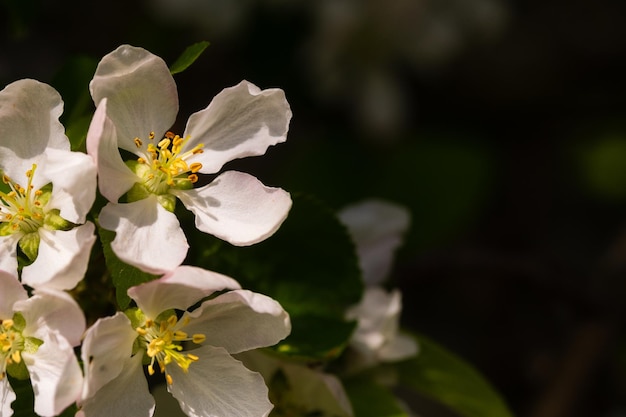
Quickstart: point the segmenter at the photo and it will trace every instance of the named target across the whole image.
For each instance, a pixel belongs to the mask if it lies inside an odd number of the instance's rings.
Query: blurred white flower
[[[350,345],[358,355],[349,366],[356,369],[375,365],[382,362],[398,361],[416,355],[418,351],[418,346],[414,338],[399,332],[399,322],[402,308],[400,291],[396,289],[388,293],[381,285],[391,272],[395,250],[403,243],[403,236],[410,226],[410,213],[402,206],[381,200],[372,199],[351,205],[341,210],[338,214],[340,220],[347,228],[356,246],[357,254],[366,288],[363,298],[359,304],[349,309],[346,314],[347,319],[357,321],[357,328],[352,337]]]
[[[379,285],[386,279],[391,271],[395,251],[403,244],[403,236],[408,230],[410,226],[410,213],[404,206],[377,199],[369,199],[348,206],[339,211],[338,215],[340,220],[347,228],[356,246],[359,265],[366,285]]]

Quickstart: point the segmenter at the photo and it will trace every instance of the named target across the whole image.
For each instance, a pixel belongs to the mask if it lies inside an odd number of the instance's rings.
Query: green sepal
[[[187,179],[180,179],[180,178],[176,180],[176,183],[175,188],[179,190],[188,190],[193,188],[194,184],[191,180]]]
[[[25,362],[22,360],[18,363],[13,362],[6,366],[6,370],[7,374],[16,379],[21,380],[28,380],[30,376],[27,368]]]
[[[13,227],[13,223],[5,222],[1,224],[0,229],[0,236],[8,236],[12,234],[16,231]]]
[[[26,326],[26,322],[23,316],[20,312],[15,312],[12,319],[13,321],[13,329],[19,332],[22,332]]]
[[[44,227],[50,230],[60,230],[67,231],[72,229],[75,225],[75,224],[66,220],[60,216],[60,210],[56,209],[52,209],[45,214],[44,221]]]
[[[33,337],[25,337],[24,340],[24,347],[23,351],[27,352],[28,353],[35,353],[44,342],[43,340]]]
[[[168,211],[173,213],[175,209],[176,205],[176,198],[174,195],[170,194],[162,194],[157,196],[157,200],[162,207]]]
[[[37,257],[40,243],[40,237],[38,231],[30,233],[23,235],[18,242],[19,247],[29,260],[29,261],[34,262]]]
[[[146,322],[146,318],[142,310],[137,307],[133,307],[128,309],[123,312],[131,322],[131,327],[134,328],[140,327]]]
[[[40,192],[41,190],[41,194],[38,198],[39,203],[40,202],[42,207],[46,207],[45,206],[51,198],[52,192],[53,186],[52,188],[52,183],[49,183],[39,189]]]

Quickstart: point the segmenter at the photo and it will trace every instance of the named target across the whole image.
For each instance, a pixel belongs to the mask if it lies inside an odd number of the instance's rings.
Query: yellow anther
[[[21,361],[21,354],[19,350],[16,350],[16,351],[12,353],[11,357],[14,362],[16,363],[20,363]]]
[[[162,151],[167,148],[168,148],[171,142],[171,140],[167,138],[163,138],[158,144],[158,146],[161,150]]]
[[[44,193],[40,190],[36,190],[35,192],[35,196],[38,197],[42,195]]]
[[[180,330],[178,330],[173,333],[175,341],[176,340],[184,340],[188,338],[188,336],[186,332]]]
[[[143,143],[140,138],[136,137],[134,138],[134,142],[137,148],[142,148],[140,147],[144,144]]]
[[[2,321],[2,326],[7,330],[14,326],[14,321],[11,319],[7,319]]]
[[[187,177],[192,183],[196,183],[198,180],[199,179],[197,175],[195,174],[191,174]]]
[[[199,357],[193,354],[189,353],[187,355],[188,359],[193,360],[191,361],[195,361],[194,362],[199,360]]]
[[[2,179],[2,181],[6,184],[7,184],[11,182],[10,177],[9,177],[5,174],[3,174]]]
[[[139,335],[144,336],[147,334],[147,330],[146,329],[141,327],[138,327],[135,329]]]
[[[173,146],[177,146],[178,147],[183,144],[184,140],[178,135],[177,134],[174,138],[173,142]]]
[[[174,326],[177,323],[178,319],[176,315],[171,315],[167,320],[170,326]]]
[[[141,164],[145,164],[146,162],[144,158],[140,157],[137,160],[138,163]]]
[[[155,371],[154,372],[154,368],[152,364],[150,364],[149,363],[148,368],[149,375],[154,375]]]
[[[173,132],[169,131],[167,131],[165,135],[165,138],[172,139],[176,136],[175,135]]]
[[[145,323],[145,326],[150,327],[152,327],[154,325],[154,321],[151,319],[147,319]]]
[[[27,178],[31,178],[33,173],[33,170],[31,169],[26,171],[26,176]]]
[[[192,173],[196,173],[202,168],[202,164],[197,162],[193,162],[189,167]]]
[[[154,139],[155,135],[155,134],[152,130],[149,134],[149,139],[152,140]]]
[[[173,384],[173,380],[171,376],[168,374],[166,374],[166,380],[169,385],[172,385]]]
[[[206,340],[206,336],[203,334],[194,334],[192,337],[192,342],[196,344],[200,344],[202,343]]]

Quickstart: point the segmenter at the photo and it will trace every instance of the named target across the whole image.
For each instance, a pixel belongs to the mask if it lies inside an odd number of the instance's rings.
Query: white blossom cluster
[[[290,195],[282,189],[266,187],[250,174],[226,170],[207,185],[195,187],[199,174],[215,174],[231,159],[264,154],[269,146],[285,141],[292,112],[281,89],[261,90],[247,81],[221,91],[205,109],[191,115],[181,136],[168,131],[179,112],[176,86],[165,61],[145,50],[125,44],[101,59],[89,88],[96,107],[87,137],[87,154],[72,151],[59,118],[64,107],[61,97],[52,87],[31,79],[18,80],[0,91],[0,168],[3,180],[0,201],[0,416],[12,416],[15,395],[9,378],[30,379],[35,397],[34,410],[40,416],[54,416],[76,403],[79,416],[152,416],[155,406],[144,372],[164,374],[168,389],[188,416],[267,416],[272,408],[262,376],[249,370],[230,355],[275,344],[291,333],[290,316],[274,299],[242,289],[232,278],[183,263],[189,246],[173,210],[177,199],[195,215],[197,228],[238,246],[253,244],[274,234],[292,207]],[[100,227],[116,232],[111,248],[119,259],[159,278],[127,290],[137,307],[99,319],[88,330],[82,309],[68,293],[82,280],[88,267],[90,250],[96,239],[94,222],[87,219],[96,197],[96,186],[108,202],[94,218]],[[120,151],[135,155],[128,161],[123,160]],[[80,366],[73,348],[80,346]],[[18,265],[19,258],[27,258],[26,265]]]
[[[275,345],[291,333],[290,315],[273,298],[243,289],[233,278],[184,263],[189,246],[174,210],[178,200],[195,215],[196,228],[238,247],[255,244],[271,236],[287,217],[293,201],[287,191],[265,186],[252,175],[235,171],[221,172],[224,164],[234,159],[265,154],[268,147],[285,141],[292,113],[281,89],[261,90],[246,80],[219,93],[206,108],[191,115],[182,134],[169,131],[178,114],[178,96],[175,82],[165,62],[145,49],[124,45],[102,58],[89,87],[96,108],[86,138],[87,153],[72,151],[60,119],[64,101],[52,87],[31,79],[18,80],[0,91],[0,174],[0,416],[11,416],[16,395],[10,381],[29,378],[34,391],[34,411],[41,416],[56,416],[74,404],[79,417],[153,416],[156,405],[145,375],[163,374],[166,387],[187,416],[256,417],[268,416],[273,408],[266,383],[279,369],[296,384],[296,401],[311,406],[312,396],[321,400],[332,415],[352,416],[351,406],[339,380],[334,375],[258,356],[254,349]],[[364,366],[407,358],[418,351],[414,340],[399,333],[400,292],[388,293],[379,286],[390,267],[392,255],[408,225],[408,214],[384,213],[381,218],[400,219],[399,225],[361,216],[395,208],[376,206],[348,209],[340,215],[355,239],[367,289],[362,304],[348,311],[347,318],[359,322],[351,344]],[[130,288],[126,293],[135,303],[128,310],[100,318],[88,327],[82,309],[69,293],[83,280],[89,266],[91,249],[96,239],[96,226],[116,233],[110,247],[118,259],[158,278]],[[93,213],[97,190],[107,200],[97,213]],[[203,185],[198,174],[216,174],[212,181]]]

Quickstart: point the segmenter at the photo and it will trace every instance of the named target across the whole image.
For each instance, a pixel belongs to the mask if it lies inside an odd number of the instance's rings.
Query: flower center
[[[189,335],[180,329],[188,323],[188,319],[179,322],[177,317],[173,314],[168,319],[158,323],[150,319],[146,320],[143,326],[136,328],[136,330],[140,336],[140,341],[145,347],[147,356],[151,359],[148,368],[149,375],[155,374],[154,363],[158,363],[159,367],[161,373],[165,373],[167,365],[173,362],[177,364],[186,373],[191,363],[197,361],[199,358],[191,353],[183,353],[183,343],[188,342],[192,342],[198,344],[202,343],[206,338],[204,334],[195,334],[190,337]],[[169,385],[173,383],[172,379],[170,375],[166,373],[166,379]]]
[[[49,193],[44,193],[43,189],[33,190],[32,180],[37,166],[33,164],[31,169],[26,172],[27,182],[26,188],[13,181],[6,175],[2,175],[2,180],[10,189],[9,193],[0,191],[0,235],[7,235],[18,232],[26,234],[34,232],[44,224],[44,220],[45,214],[43,209],[49,197]]]
[[[198,181],[197,173],[203,166],[197,162],[190,163],[186,161],[192,156],[202,152],[203,144],[196,145],[192,150],[183,151],[190,137],[183,138],[168,131],[163,139],[155,144],[155,132],[150,132],[146,147],[140,138],[136,137],[133,141],[142,155],[138,158],[135,173],[142,178],[143,184],[149,192],[158,195],[165,194],[171,187],[183,189],[191,188],[194,183]]]
[[[0,327],[0,381],[6,376],[6,370],[9,365],[18,364],[22,361],[21,353],[25,346],[24,339],[20,332],[14,328],[14,321],[10,319],[1,320]]]

